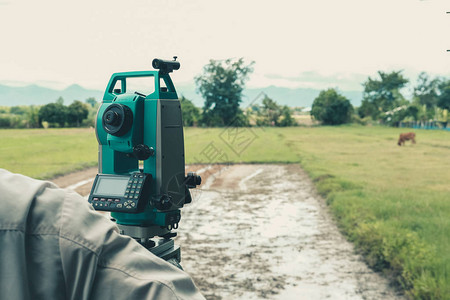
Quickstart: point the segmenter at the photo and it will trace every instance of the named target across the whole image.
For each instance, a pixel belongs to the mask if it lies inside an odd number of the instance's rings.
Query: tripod
[[[173,238],[178,234],[169,231],[167,228],[162,228],[159,226],[149,226],[145,227],[141,226],[136,226],[117,224],[119,228],[120,234],[129,236],[133,238],[145,248],[155,255],[167,261],[182,270],[180,263],[181,261],[181,253],[180,246],[175,245]]]

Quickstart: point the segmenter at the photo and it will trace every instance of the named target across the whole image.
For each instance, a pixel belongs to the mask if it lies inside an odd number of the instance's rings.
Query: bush
[[[362,117],[361,118],[359,114],[352,114],[352,117],[351,122],[357,124],[366,126],[365,125],[371,124],[370,123],[372,122],[372,118],[370,116]]]
[[[47,121],[50,124],[58,124],[60,128],[61,127],[64,127],[67,117],[67,107],[66,107],[61,103],[51,103],[41,107],[38,114],[39,114],[39,120],[41,124],[43,121]]]
[[[10,116],[7,114],[0,114],[0,128],[9,128],[11,124]]]
[[[195,106],[192,102],[183,96],[182,96],[180,100],[181,107],[182,111],[183,126],[196,126],[198,123],[200,119],[200,109]]]
[[[20,115],[10,114],[0,114],[0,128],[25,128],[27,123]]]
[[[71,127],[79,127],[83,121],[84,120],[88,117],[89,111],[89,107],[88,105],[77,100],[76,100],[66,108],[66,115],[67,121]]]
[[[352,114],[353,112],[353,108],[349,100],[343,96],[338,94],[335,89],[329,89],[325,91],[321,91],[318,97],[314,100],[311,111],[311,115],[317,120],[321,122],[326,125],[337,125],[347,123],[351,121]]]

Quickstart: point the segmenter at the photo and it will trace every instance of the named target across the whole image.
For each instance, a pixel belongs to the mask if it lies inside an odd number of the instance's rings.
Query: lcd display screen
[[[94,192],[95,195],[104,196],[123,196],[125,192],[129,179],[128,177],[108,177],[100,176],[98,178],[96,186]]]

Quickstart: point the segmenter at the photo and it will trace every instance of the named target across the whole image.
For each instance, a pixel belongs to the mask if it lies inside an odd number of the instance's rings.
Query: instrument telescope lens
[[[120,117],[117,112],[113,111],[108,111],[105,115],[105,123],[109,125],[116,125],[120,123]]]

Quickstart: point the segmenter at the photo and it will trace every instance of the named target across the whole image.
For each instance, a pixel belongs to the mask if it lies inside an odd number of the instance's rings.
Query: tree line
[[[183,96],[180,99],[182,110],[183,123],[185,127],[194,126],[211,127],[234,126],[239,127],[256,125],[257,126],[280,126],[278,127],[294,126],[297,124],[293,116],[293,110],[287,106],[279,105],[272,99],[265,94],[261,104],[253,104],[244,110],[240,110],[235,116],[235,118],[230,119],[228,124],[221,118],[219,113],[213,120],[207,118],[210,116],[205,117],[204,111],[196,106],[189,100]],[[205,120],[209,120],[206,123]]]
[[[332,125],[353,122],[358,122],[365,123],[369,121],[376,121],[382,124],[393,126],[398,126],[402,122],[432,122],[439,123],[442,127],[446,128],[450,117],[448,113],[450,109],[450,80],[442,77],[431,78],[427,73],[423,72],[419,74],[417,81],[413,88],[412,99],[406,99],[401,90],[409,83],[409,80],[403,76],[402,71],[394,71],[389,73],[378,70],[378,78],[369,78],[362,84],[364,88],[362,98],[361,107],[353,108],[348,99],[341,95],[334,89],[329,89],[320,93],[318,97],[314,100],[311,111],[311,115],[322,123]]]
[[[410,82],[400,71],[387,72],[379,71],[376,78],[369,77],[363,84],[362,101],[360,107],[353,107],[349,99],[340,94],[338,90],[333,88],[321,91],[313,102],[310,113],[312,118],[326,125],[336,125],[354,122],[364,124],[372,122],[393,126],[399,126],[400,122],[433,122],[438,123],[445,128],[450,118],[450,80],[442,77],[431,78],[427,73],[423,72],[418,76],[417,82],[413,88],[412,99],[406,99],[401,90]],[[280,106],[266,94],[261,104],[254,104],[245,110],[241,110],[242,92],[249,75],[253,70],[253,62],[245,64],[242,58],[237,60],[230,59],[221,61],[211,60],[203,69],[203,73],[195,78],[197,89],[205,101],[202,109],[196,109],[190,101],[183,99],[184,106],[190,106],[186,113],[187,126],[195,124],[206,126],[292,126],[297,124],[292,115],[293,109],[286,106]]]
[[[195,78],[197,89],[205,101],[201,109],[197,107],[188,99],[181,95],[180,99],[182,110],[184,126],[200,126],[205,127],[228,126],[248,126],[252,125],[265,126],[292,126],[296,124],[289,107],[279,105],[265,94],[261,104],[254,104],[244,111],[240,106],[242,95],[248,76],[253,70],[253,62],[247,65],[242,58],[235,60],[231,59],[223,60],[211,60],[203,69],[203,73]],[[77,100],[65,107],[64,101],[61,97],[54,102],[41,106],[26,106],[0,107],[0,128],[78,127],[83,126],[95,126],[95,115],[99,104],[92,97],[83,102]]]
[[[321,91],[313,102],[310,113],[312,118],[326,125],[335,125],[353,122],[364,123],[374,121],[387,125],[398,126],[400,122],[420,121],[424,122],[435,121],[446,127],[450,118],[450,80],[442,77],[431,78],[424,72],[419,75],[412,94],[412,99],[407,100],[401,91],[409,82],[400,71],[386,72],[378,71],[378,78],[369,78],[362,84],[364,88],[361,105],[355,108],[346,97],[340,94],[338,90],[333,88]],[[294,108],[277,104],[275,100],[264,94],[261,103],[254,103],[245,109],[241,109],[242,93],[249,76],[253,71],[253,62],[246,63],[241,59],[212,60],[204,67],[202,73],[194,78],[197,90],[204,100],[203,108],[196,107],[193,102],[183,96],[180,97],[184,126],[220,127],[227,126],[293,126],[298,125],[293,116]],[[76,127],[83,126],[94,126],[99,103],[92,97],[82,102],[77,100],[66,107],[61,96],[56,102],[41,106],[26,106],[0,107],[0,128]]]
[[[0,107],[0,128],[42,128],[55,127],[59,128],[66,127],[87,127],[94,126],[95,122],[95,118],[99,103],[93,98],[89,98],[82,102],[78,100],[73,101],[70,105],[64,105],[64,99],[60,96],[55,102],[40,106],[35,105],[25,106]]]

